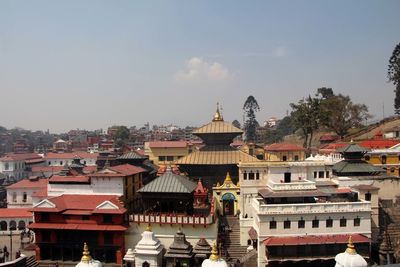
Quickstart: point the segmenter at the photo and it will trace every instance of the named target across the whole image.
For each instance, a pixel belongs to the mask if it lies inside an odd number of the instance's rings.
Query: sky
[[[256,115],[259,123],[273,116],[281,118],[290,112],[290,104],[315,93],[319,87],[331,87],[335,92],[350,96],[354,102],[366,104],[375,121],[393,114],[394,86],[387,81],[388,60],[394,48],[400,41],[398,18],[400,0],[370,1],[366,0],[322,1],[317,0],[235,1],[102,1],[98,0],[36,1],[2,0],[0,4],[0,125],[10,128],[17,127],[34,130],[48,130],[56,133],[76,129],[104,129],[112,125],[141,126],[145,123],[200,126],[211,121],[218,101],[222,106],[224,119],[243,121],[243,104],[249,95],[254,95],[261,109]]]

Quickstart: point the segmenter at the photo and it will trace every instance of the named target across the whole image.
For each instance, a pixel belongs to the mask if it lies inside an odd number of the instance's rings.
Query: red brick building
[[[122,256],[125,250],[124,239],[124,233],[128,226],[128,222],[125,215],[126,210],[120,202],[117,196],[109,195],[63,195],[58,197],[48,198],[43,200],[33,207],[34,216],[35,222],[29,225],[30,229],[34,230],[36,237],[36,259],[41,260],[64,261],[79,261],[82,255],[81,249],[82,242],[86,242],[91,249],[91,253],[93,257],[103,262],[122,264]]]

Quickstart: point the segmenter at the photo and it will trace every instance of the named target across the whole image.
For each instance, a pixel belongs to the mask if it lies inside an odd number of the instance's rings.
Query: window
[[[22,201],[25,202],[27,202],[27,193],[25,192],[23,192],[23,197]]]
[[[294,156],[294,161],[299,161],[299,156],[297,155]]]
[[[333,226],[333,220],[330,218],[329,217],[326,221],[326,227],[328,228],[332,228]]]
[[[290,172],[286,172],[285,174],[284,172],[284,182],[286,183],[290,183],[291,181],[291,173]]]
[[[313,221],[312,219],[312,228],[318,228],[319,226],[319,221],[316,217]]]
[[[277,222],[275,220],[271,220],[273,221],[270,221],[269,228],[272,229],[276,229],[277,227]]]
[[[82,215],[82,220],[89,220],[90,219],[89,215]]]
[[[356,218],[354,218],[354,226],[356,227],[360,226],[360,218],[358,217]]]
[[[329,178],[330,176],[330,172],[328,171],[326,171],[326,178]]]
[[[340,219],[340,227],[346,227],[347,223],[347,221],[344,217]]]
[[[49,220],[49,213],[43,212],[40,217],[41,217],[41,221],[44,222],[50,221]]]
[[[104,244],[113,244],[113,234],[111,233],[105,232],[104,235]]]
[[[158,157],[159,161],[165,161],[165,156],[160,156]]]
[[[259,172],[257,170],[256,175],[256,180],[259,180],[260,176]]]
[[[386,155],[382,155],[381,159],[381,163],[384,164],[386,164],[387,159]]]
[[[168,156],[166,157],[167,161],[173,161],[174,159],[174,157],[172,156]]]
[[[243,179],[246,180],[247,180],[247,174],[246,170],[243,174]]]
[[[283,156],[282,159],[282,161],[287,161],[287,156]]]
[[[371,193],[369,192],[368,191],[365,195],[365,200],[367,201],[371,201]]]
[[[317,171],[314,171],[313,175],[314,179],[317,178]]]
[[[370,160],[370,156],[369,155],[365,155],[364,159],[367,161],[369,161]]]
[[[302,217],[298,222],[298,228],[305,228],[305,221]]]
[[[291,221],[287,219],[287,220],[284,221],[284,229],[290,229],[291,225]]]
[[[103,222],[106,223],[112,223],[112,215],[110,214],[104,214],[103,218]]]
[[[12,196],[12,200],[13,202],[17,202],[17,193],[15,192],[13,192]]]
[[[324,178],[324,171],[319,171],[318,174],[318,178]]]
[[[248,180],[249,179],[250,180],[254,180],[254,176],[255,176],[253,172],[251,171],[249,174]]]
[[[9,163],[7,161],[5,164],[5,170],[9,170]]]
[[[63,161],[60,161],[60,165],[63,165]]]

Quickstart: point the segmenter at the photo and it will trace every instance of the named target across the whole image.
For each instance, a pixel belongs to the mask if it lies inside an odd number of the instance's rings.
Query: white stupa
[[[90,253],[88,247],[86,243],[84,243],[83,255],[80,262],[75,266],[78,267],[100,267],[102,266],[101,262],[93,259],[92,258],[90,255]]]
[[[135,266],[138,267],[146,266],[151,266],[162,267],[162,254],[163,246],[160,242],[155,236],[151,229],[150,224],[142,234],[142,239],[138,243],[135,248]]]
[[[351,236],[350,235],[348,242],[347,248],[345,252],[337,254],[335,258],[336,263],[335,267],[364,267],[368,266],[366,261],[361,255],[357,254],[357,253],[353,244]]]
[[[211,253],[210,258],[203,261],[201,267],[228,267],[226,261],[219,257],[217,248],[216,244],[214,244]]]

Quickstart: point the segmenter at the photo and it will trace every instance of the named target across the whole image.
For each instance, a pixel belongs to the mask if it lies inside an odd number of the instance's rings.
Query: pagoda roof
[[[238,135],[243,133],[244,132],[240,129],[234,126],[230,123],[222,120],[217,120],[219,121],[213,121],[207,124],[206,124],[192,132],[196,135],[198,134],[202,135],[203,134],[216,134],[235,133]]]
[[[337,173],[355,173],[353,174],[362,173],[377,173],[384,172],[384,170],[379,167],[373,165],[366,162],[362,160],[344,160],[337,163],[333,166],[333,170]]]
[[[369,151],[369,149],[362,147],[357,144],[353,142],[351,142],[351,143],[343,147],[338,148],[336,151],[340,153],[365,153]]]
[[[181,158],[176,161],[175,160],[175,164],[190,165],[216,165],[237,164],[240,162],[258,162],[258,159],[242,151],[233,148],[228,146],[206,146],[199,150],[193,152],[188,155]]]
[[[174,174],[172,171],[168,170],[163,174],[152,181],[148,184],[138,190],[139,193],[192,193],[198,185],[190,180],[185,176]]]

